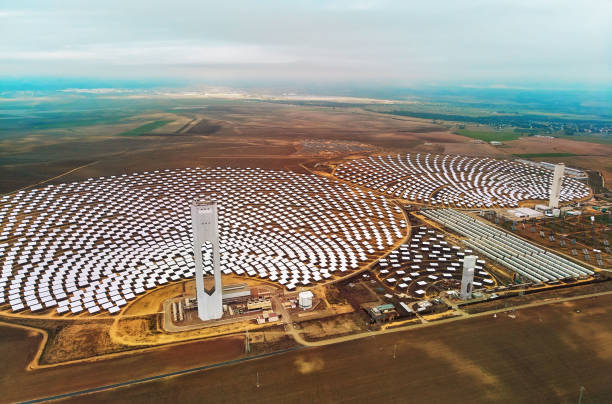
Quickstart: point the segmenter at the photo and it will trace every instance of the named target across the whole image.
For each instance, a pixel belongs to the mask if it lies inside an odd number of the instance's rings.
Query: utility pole
[[[250,353],[250,341],[249,337],[248,328],[246,328],[245,341],[245,353]]]

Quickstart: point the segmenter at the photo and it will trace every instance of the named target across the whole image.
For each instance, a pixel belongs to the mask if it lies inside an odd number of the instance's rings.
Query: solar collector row
[[[568,278],[582,277],[592,275],[592,271],[560,256],[547,251],[515,236],[485,223],[466,214],[451,209],[423,210],[424,215],[440,223],[458,233],[468,237],[464,242],[471,247],[495,261],[513,270],[533,282],[537,283]]]

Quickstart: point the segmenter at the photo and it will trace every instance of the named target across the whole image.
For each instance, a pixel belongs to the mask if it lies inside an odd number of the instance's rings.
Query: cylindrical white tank
[[[298,294],[298,303],[300,308],[303,309],[310,309],[312,306],[313,293],[310,291],[303,291]]]

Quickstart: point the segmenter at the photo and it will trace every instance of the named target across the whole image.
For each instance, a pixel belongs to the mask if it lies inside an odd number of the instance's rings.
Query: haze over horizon
[[[577,83],[588,86],[609,86],[612,75],[612,28],[609,23],[612,12],[612,2],[598,0],[574,1],[480,1],[458,2],[438,0],[422,4],[410,2],[377,0],[337,1],[263,1],[255,3],[240,0],[221,3],[184,0],[171,2],[110,0],[93,7],[82,2],[69,0],[47,1],[28,0],[17,2],[0,1],[0,34],[5,40],[0,43],[0,77],[94,77],[102,79],[179,80],[198,82],[263,82],[280,81],[302,83],[368,82],[374,84],[470,83],[495,88],[511,87],[517,83],[548,84]]]

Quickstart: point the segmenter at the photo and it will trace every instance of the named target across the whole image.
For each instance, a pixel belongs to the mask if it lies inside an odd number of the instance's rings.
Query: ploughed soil
[[[609,370],[612,366],[612,295],[517,311],[513,315],[501,314],[390,334],[288,353],[264,359],[195,373],[76,398],[102,401],[121,400],[137,402],[177,400],[187,402],[197,401],[204,393],[211,402],[430,402],[576,403],[580,386],[585,386],[584,402],[608,402],[612,394],[612,386],[609,382]],[[255,384],[258,372],[260,387]]]
[[[580,385],[585,387],[584,399],[588,402],[607,402],[612,395],[609,372],[612,367],[612,296],[608,295],[487,316],[360,339],[322,347],[308,348],[252,361],[239,363],[76,397],[66,401],[140,402],[199,401],[204,397],[211,402],[371,402],[456,402],[553,403],[576,402]],[[24,367],[41,339],[25,331],[1,327],[0,355],[9,359],[0,380],[6,401],[23,400],[108,384],[241,356],[243,347],[242,338],[186,344],[99,362],[25,372]]]
[[[453,134],[443,127],[424,120],[400,118],[349,108],[327,108],[260,103],[240,103],[189,110],[189,117],[174,115],[164,118],[174,121],[151,133],[138,136],[125,136],[113,135],[118,129],[112,125],[96,125],[73,129],[68,136],[60,136],[50,131],[41,131],[14,142],[3,142],[3,153],[0,157],[0,192],[8,192],[44,181],[77,168],[74,172],[51,181],[57,183],[81,180],[91,177],[174,168],[218,166],[255,167],[301,171],[300,162],[320,160],[349,151],[348,145],[359,145],[360,150],[403,152],[417,149],[430,150],[429,142],[469,143],[470,139]],[[316,147],[304,147],[304,141],[316,143]]]
[[[612,161],[609,156],[612,156],[612,145],[599,144],[558,138],[552,139],[537,137],[525,137],[518,140],[507,142],[502,150],[506,153],[511,154],[534,153],[571,153],[578,156],[560,157],[552,157],[532,158],[532,160],[539,161],[548,161],[554,163],[558,163],[563,162],[572,167],[580,168],[586,170],[595,170],[601,172],[604,178],[607,183],[612,182]]]
[[[91,177],[113,175],[170,168],[218,166],[255,167],[301,171],[300,163],[318,161],[346,154],[357,149],[367,152],[429,152],[512,158],[513,154],[570,152],[579,157],[545,158],[550,161],[564,161],[573,166],[601,171],[607,181],[611,181],[612,167],[609,157],[612,153],[612,146],[570,140],[527,137],[505,143],[499,148],[486,143],[477,144],[470,138],[454,134],[447,128],[428,120],[375,113],[352,107],[322,107],[289,105],[261,102],[229,102],[217,105],[212,104],[182,112],[135,115],[134,119],[165,119],[169,123],[149,133],[138,136],[118,136],[130,127],[123,123],[112,123],[70,128],[35,131],[19,138],[2,142],[0,157],[0,193],[9,192],[47,180],[75,169],[72,173],[53,180],[52,183],[81,180]]]
[[[12,402],[49,396],[69,391],[79,390],[157,374],[239,358],[244,354],[244,336],[228,337],[206,341],[192,342],[159,348],[145,352],[134,352],[103,360],[32,370],[26,370],[26,366],[33,358],[42,339],[40,335],[31,331],[0,325],[0,355],[3,359],[3,370],[0,374],[0,387],[3,393],[2,402]]]

